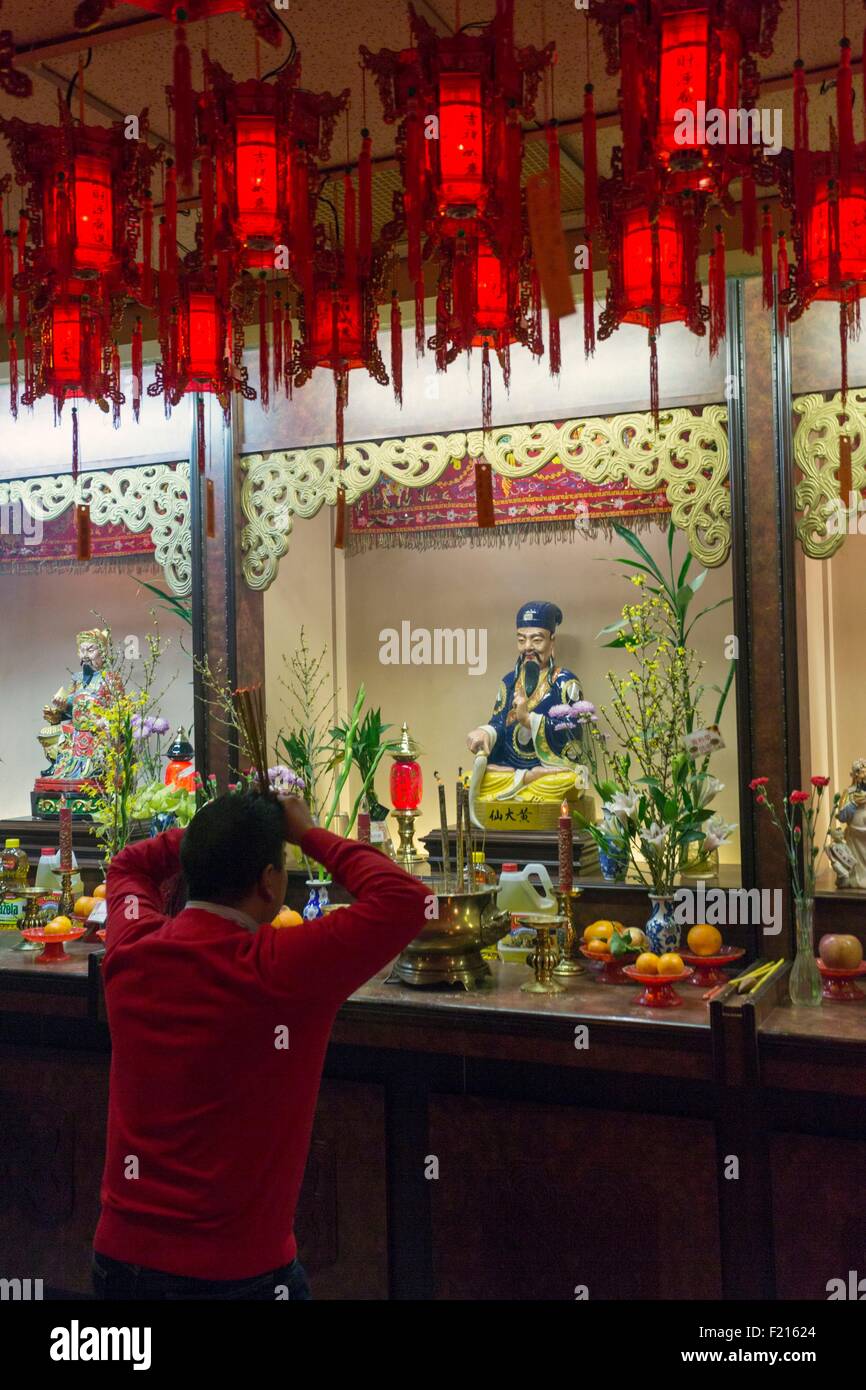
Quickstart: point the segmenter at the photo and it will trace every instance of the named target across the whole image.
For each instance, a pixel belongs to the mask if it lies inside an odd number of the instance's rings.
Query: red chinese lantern
[[[416,349],[424,351],[424,298],[423,255],[431,253],[437,242],[463,232],[496,240],[507,263],[516,263],[522,251],[524,216],[521,197],[522,131],[519,118],[531,119],[541,74],[554,60],[554,44],[542,50],[514,46],[514,0],[497,0],[495,17],[488,23],[469,26],[452,35],[441,36],[410,5],[409,14],[414,47],[402,51],[361,49],[363,65],[375,74],[387,123],[400,122],[397,144],[403,182],[403,212],[408,244],[408,270],[415,289]]]
[[[697,271],[698,241],[706,210],[707,195],[686,193],[673,197],[662,196],[651,179],[643,178],[630,185],[617,177],[600,183],[601,228],[608,248],[609,273],[606,305],[600,320],[599,337],[606,340],[623,323],[637,323],[648,329],[651,357],[651,409],[656,420],[658,416],[657,336],[664,323],[683,322],[695,335],[704,336],[711,309],[704,306]]]
[[[4,28],[0,33],[0,89],[10,96],[25,98],[32,96],[32,81],[28,75],[14,69],[15,45],[12,33]],[[2,0],[0,0],[0,8],[2,8]]]
[[[744,130],[733,113],[755,111],[760,91],[755,57],[771,55],[781,0],[644,0],[640,5],[623,0],[598,0],[591,10],[602,31],[609,75],[620,73],[620,108],[623,136],[623,171],[627,179],[649,168],[655,160],[675,176],[670,190],[707,190],[724,197],[731,180],[740,176],[748,181],[773,182],[774,170],[763,158],[757,133],[750,121]],[[754,249],[754,228],[744,230],[747,249]],[[748,208],[752,205],[750,190],[743,195]]]
[[[150,395],[165,394],[167,410],[176,406],[187,392],[214,394],[218,398],[228,422],[232,392],[237,392],[249,401],[256,398],[256,391],[247,385],[247,369],[241,363],[241,352],[236,345],[237,329],[243,317],[238,303],[226,303],[219,292],[215,275],[207,268],[195,267],[195,253],[179,271],[176,301],[171,312],[167,332],[162,342],[162,359],[156,369],[156,382],[147,388]]]
[[[282,28],[267,0],[133,0],[136,6],[162,17],[175,24],[175,45],[172,92],[172,102],[175,113],[175,139],[178,180],[182,187],[189,188],[192,184],[195,129],[195,105],[191,74],[191,56],[187,41],[186,25],[203,19],[210,19],[228,13],[239,13],[253,23],[259,36],[275,46],[281,44]],[[77,29],[85,30],[95,27],[107,10],[128,0],[84,0],[75,11],[74,22]]]

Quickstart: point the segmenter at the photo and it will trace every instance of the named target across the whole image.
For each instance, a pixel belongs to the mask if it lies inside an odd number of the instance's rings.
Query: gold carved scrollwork
[[[501,476],[514,478],[530,476],[555,459],[567,470],[593,483],[622,483],[646,492],[665,491],[674,524],[686,534],[691,550],[703,566],[719,566],[728,556],[731,542],[728,450],[725,405],[710,405],[695,414],[683,407],[663,412],[657,432],[649,413],[494,428],[486,433],[476,431],[347,444],[341,477],[349,504],[384,478],[408,487],[422,487],[436,481],[453,460],[485,458]],[[245,522],[241,539],[243,572],[250,587],[265,590],[274,580],[280,558],[287,552],[294,517],[312,518],[324,504],[334,505],[337,492],[337,451],[331,446],[249,455],[240,460],[243,476],[241,503]]]
[[[794,463],[799,476],[795,486],[796,532],[806,556],[823,559],[833,555],[842,545],[845,534],[844,519],[849,499],[840,499],[839,471],[839,442],[843,421],[852,444],[852,491],[856,494],[866,487],[866,388],[848,391],[847,404],[843,409],[839,392],[828,400],[820,393],[796,398],[793,403],[794,412],[801,417],[794,432]]]
[[[185,461],[171,466],[164,464],[83,473],[75,483],[69,475],[30,478],[0,483],[0,506],[21,505],[35,520],[50,521],[61,515],[74,504],[89,504],[93,525],[120,524],[136,534],[149,529],[155,548],[155,560],[162,567],[170,590],[179,597],[189,595],[191,588],[191,559],[189,501],[189,466]]]

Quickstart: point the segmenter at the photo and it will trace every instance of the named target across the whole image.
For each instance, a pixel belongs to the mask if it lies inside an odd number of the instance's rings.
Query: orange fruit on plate
[[[106,896],[107,887],[105,881],[94,888],[92,896],[98,899],[107,897]]]
[[[287,907],[282,907],[270,925],[278,928],[291,927],[301,925],[304,919],[299,913],[294,910]]]
[[[644,952],[635,960],[633,969],[639,974],[652,975],[660,973],[660,959],[657,954],[650,952]]]
[[[604,955],[608,954],[609,947],[607,941],[601,938],[595,938],[585,943],[587,952],[593,955]]]
[[[716,956],[722,945],[722,936],[716,927],[708,924],[695,924],[688,933],[687,940],[688,949],[694,954],[701,956]]]
[[[676,976],[681,974],[684,969],[684,963],[680,955],[675,952],[666,952],[658,959],[658,971],[659,975],[670,976]]]
[[[46,924],[43,930],[46,934],[65,934],[72,930],[72,924],[69,918],[65,916],[59,916],[54,918]]]
[[[613,934],[616,924],[612,921],[602,919],[591,924],[586,927],[583,934],[583,939],[585,943],[597,940],[609,942]]]
[[[94,908],[96,901],[95,897],[83,895],[75,903],[73,910],[74,916],[83,919],[87,919]]]

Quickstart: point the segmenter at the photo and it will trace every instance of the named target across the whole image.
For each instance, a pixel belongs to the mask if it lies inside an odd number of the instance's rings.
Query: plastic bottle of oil
[[[26,852],[21,849],[19,838],[10,838],[5,840],[5,846],[0,857],[0,929],[15,927],[24,910],[26,903],[24,892],[27,886],[29,871],[29,860]]]

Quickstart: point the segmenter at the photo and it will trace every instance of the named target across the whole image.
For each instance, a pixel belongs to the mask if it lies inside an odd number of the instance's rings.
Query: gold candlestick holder
[[[60,873],[61,892],[58,904],[57,915],[72,916],[75,900],[72,890],[72,871],[68,870]]]
[[[529,914],[517,914],[517,920],[523,925],[533,928],[536,933],[536,945],[533,957],[534,967],[534,979],[525,983],[521,987],[522,992],[537,994],[556,995],[566,993],[565,989],[554,977],[554,969],[558,956],[557,930],[565,921],[564,916],[552,916],[548,914],[531,913]]]
[[[575,910],[577,901],[582,895],[582,888],[572,888],[568,890],[557,889],[557,896],[559,911],[565,923],[564,936],[564,947],[560,959],[553,972],[554,977],[558,979],[569,979],[585,973],[585,969],[578,959],[579,942],[575,924]]]

